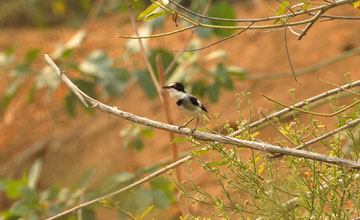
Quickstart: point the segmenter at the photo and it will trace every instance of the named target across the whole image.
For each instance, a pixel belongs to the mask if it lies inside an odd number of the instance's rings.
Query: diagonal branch
[[[320,17],[326,10],[324,8],[322,11],[322,9],[318,11],[315,15],[314,17],[313,15],[312,21],[306,26],[304,30],[300,35],[298,38],[298,40],[301,40],[303,36],[307,35],[306,34],[313,25]]]
[[[339,88],[333,89],[320,94],[307,99],[301,102],[295,104],[293,107],[298,108],[300,108],[306,105],[306,104],[315,102],[332,95],[336,94],[344,89],[347,89],[355,87],[360,86],[360,80],[347,84],[344,85]],[[293,111],[293,109],[291,108],[285,108],[281,110],[266,117],[270,119],[274,119],[273,118],[282,116],[287,113]],[[259,120],[254,122],[249,125],[249,128],[253,128],[257,127],[266,122],[268,120],[265,118],[263,118]],[[229,136],[235,136],[240,134],[247,130],[248,128],[246,128],[248,127],[237,130]]]
[[[243,29],[240,31],[226,37],[215,42],[210,44],[203,47],[192,49],[173,50],[170,51],[175,52],[190,52],[202,50],[208,48],[224,41],[234,37],[244,32],[250,28],[254,23],[253,21],[252,23],[251,23],[244,29]]]
[[[302,149],[317,142],[333,135],[340,132],[356,126],[360,123],[360,118],[357,119],[348,123],[343,126],[329,132],[318,137],[303,144],[294,148],[295,149]],[[270,158],[276,158],[282,156],[281,154],[279,155],[272,155],[268,157]]]
[[[178,130],[178,126],[171,125],[156,121],[142,117],[120,110],[115,107],[111,107],[89,97],[85,93],[81,92],[83,98],[93,105],[93,106],[104,112],[115,115],[126,120],[139,124],[179,134],[188,136],[192,136],[198,140],[222,143],[223,144],[227,144],[244,147],[261,151],[268,153],[280,153],[287,155],[298,157],[325,162],[326,163],[338,165],[356,169],[360,169],[360,163],[353,161],[335,157],[332,157],[315,153],[306,151],[279,147],[274,145],[252,141],[249,141],[231,137],[197,131],[193,131],[187,128],[179,129]],[[45,55],[45,59],[57,74],[61,75],[58,68],[53,68],[57,66],[48,55]],[[63,75],[67,80],[63,82],[70,88],[74,88],[74,84],[64,75]],[[82,91],[76,87],[79,91]]]
[[[275,153],[319,161],[327,163],[360,170],[360,163],[358,162],[340,158],[328,156],[306,151],[287,148],[281,148],[281,147],[264,143],[243,140],[232,137],[225,136],[196,131],[192,132],[190,129],[186,128],[179,130],[177,126],[167,124],[152,120],[119,110],[115,107],[111,107],[100,102],[100,101],[93,99],[76,87],[71,80],[64,75],[53,61],[46,53],[45,55],[45,59],[56,74],[58,74],[69,89],[74,92],[77,92],[79,99],[84,99],[93,106],[104,112],[115,115],[126,120],[136,123],[171,132],[194,137],[199,140],[227,144],[244,147],[261,151],[268,153]],[[104,196],[79,205],[47,219],[48,220],[52,220],[69,214],[77,210],[93,204],[124,191],[143,183],[187,161],[192,159],[192,155],[190,155],[165,167],[136,182],[125,187],[119,190]]]
[[[129,185],[111,193],[96,199],[91,200],[87,202],[81,204],[65,211],[44,220],[54,220],[72,213],[73,212],[101,201],[110,197],[118,194],[146,182],[164,173],[171,169],[172,169],[182,164],[191,159],[192,159],[192,155],[183,158],[147,176]]]

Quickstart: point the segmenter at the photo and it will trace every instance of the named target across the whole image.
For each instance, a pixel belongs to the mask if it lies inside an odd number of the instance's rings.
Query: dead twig
[[[360,86],[360,80],[347,84],[344,85],[339,88],[333,89],[320,94],[312,97],[300,102],[299,102],[292,106],[296,108],[301,108],[307,104],[312,103],[318,101],[327,97],[338,93],[339,92],[343,91],[343,88],[347,89],[355,87]],[[231,134],[230,136],[235,136],[240,134],[247,130],[248,128],[250,129],[255,128],[259,126],[267,121],[267,119],[263,118],[259,120],[251,123],[248,127],[240,129]],[[268,116],[267,117],[268,119],[272,119],[278,117],[280,117],[289,112],[293,111],[293,109],[291,108],[285,108]]]
[[[226,37],[215,42],[210,44],[203,47],[192,49],[175,50],[169,50],[172,52],[189,52],[202,50],[210,47],[220,43],[224,41],[234,37],[244,32],[250,28],[254,23],[253,21],[252,23],[251,23],[244,29],[238,32]]]
[[[92,105],[97,104],[96,108],[104,112],[115,115],[126,120],[139,124],[171,132],[194,137],[199,140],[227,144],[244,147],[270,153],[277,153],[319,161],[326,163],[360,170],[360,163],[358,162],[340,158],[328,156],[306,151],[287,148],[281,148],[281,147],[264,143],[243,140],[231,137],[224,137],[220,135],[207,133],[198,131],[193,131],[187,128],[182,129],[178,129],[178,126],[171,125],[155,121],[129,113],[120,110],[115,107],[111,107],[102,103],[101,102],[90,97],[77,88],[67,76],[62,73],[50,57],[45,53],[45,59],[56,74],[60,76],[66,86],[72,90],[77,90],[77,92],[84,99]],[[151,174],[140,180],[121,189],[101,197],[79,205],[49,218],[46,220],[51,220],[59,218],[80,209],[98,202],[102,200],[127,190],[148,181],[153,178],[187,161],[192,159],[192,155],[190,155],[165,167]]]

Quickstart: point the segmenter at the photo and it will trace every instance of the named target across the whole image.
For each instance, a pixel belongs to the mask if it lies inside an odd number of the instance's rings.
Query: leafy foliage
[[[9,209],[0,212],[0,218],[7,220],[20,218],[33,220],[42,219],[53,216],[63,211],[72,207],[82,201],[91,199],[108,193],[125,186],[136,179],[141,173],[134,174],[127,172],[116,174],[106,179],[98,189],[92,189],[91,192],[85,193],[88,189],[91,180],[95,174],[95,170],[91,169],[87,171],[79,178],[77,186],[74,188],[61,187],[56,185],[39,192],[36,188],[41,172],[42,165],[41,160],[37,160],[31,168],[28,175],[25,174],[21,179],[0,179],[0,191],[4,192],[7,198],[14,201]],[[155,207],[163,210],[168,209],[170,205],[176,202],[174,195],[175,184],[163,177],[158,177],[150,182],[150,188],[138,187],[130,191],[125,192],[111,198],[102,202],[104,206],[119,209],[119,216],[128,215],[137,216],[138,219],[143,219]],[[94,206],[82,209],[82,217],[91,220],[96,219]],[[70,215],[67,219],[74,219]]]
[[[360,189],[358,183],[360,176],[356,170],[334,165],[326,165],[316,161],[293,157],[284,157],[280,160],[270,159],[268,155],[234,146],[227,147],[220,144],[211,144],[210,150],[199,150],[200,145],[196,144],[193,151],[194,160],[203,171],[215,181],[221,190],[221,194],[215,194],[209,191],[206,186],[200,186],[193,182],[192,171],[189,166],[190,179],[188,184],[176,183],[181,192],[181,196],[188,199],[198,207],[202,207],[211,210],[213,216],[222,217],[228,219],[236,218],[243,219],[262,217],[264,219],[294,219],[300,216],[307,219],[311,218],[350,219],[358,215],[360,208],[358,201],[360,197]],[[283,136],[287,137],[299,145],[310,136],[316,138],[330,131],[318,120],[314,119],[310,111],[308,115],[308,122],[299,120],[294,112],[291,116],[293,120],[289,123],[278,120],[276,124],[283,135],[269,140],[283,147],[291,147]],[[322,140],[319,148],[312,149],[312,151],[321,151],[333,156],[341,158],[352,158],[355,162],[360,158],[359,149],[360,140],[358,135],[354,135],[359,129],[358,127],[351,130],[332,135],[329,139]],[[342,126],[351,121],[348,115],[356,115],[355,118],[359,117],[358,107],[336,117],[336,127]],[[339,95],[329,98],[329,104],[335,112],[343,107],[338,105]],[[255,140],[259,132],[251,134],[246,132],[236,138]],[[230,134],[234,131],[228,123],[222,128]],[[238,129],[243,129],[246,124],[237,121]],[[239,101],[238,110],[244,109]],[[247,107],[251,116],[251,106]],[[247,99],[252,97],[244,94]],[[289,94],[294,95],[294,89]],[[251,99],[247,103],[251,105]],[[192,186],[189,190],[189,184]]]

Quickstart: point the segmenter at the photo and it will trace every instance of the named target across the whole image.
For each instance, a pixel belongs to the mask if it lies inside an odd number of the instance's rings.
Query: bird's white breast
[[[177,101],[186,97],[186,94],[183,92],[177,90],[173,88],[171,88],[168,90],[171,97],[173,98]]]

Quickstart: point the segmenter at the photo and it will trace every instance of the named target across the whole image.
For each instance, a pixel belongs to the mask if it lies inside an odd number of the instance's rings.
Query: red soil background
[[[39,188],[43,189],[54,184],[70,185],[75,183],[81,173],[90,168],[96,168],[96,174],[93,181],[95,185],[114,173],[126,171],[134,171],[142,167],[150,165],[171,156],[167,132],[155,130],[153,138],[146,140],[145,150],[141,152],[123,149],[123,139],[119,135],[120,130],[129,125],[127,121],[99,112],[91,116],[80,110],[75,120],[66,114],[63,107],[63,99],[68,90],[63,84],[53,95],[50,100],[46,95],[46,91],[39,91],[35,96],[35,101],[31,104],[26,104],[28,87],[24,86],[0,118],[0,177],[20,176],[21,172],[39,157],[43,159],[43,168]],[[236,107],[234,94],[244,91],[253,93],[253,110],[256,116],[254,120],[260,118],[257,110],[261,107],[269,112],[276,106],[258,94],[263,93],[284,103],[291,103],[291,96],[288,92],[291,88],[296,88],[296,102],[334,88],[316,79],[321,78],[339,85],[346,84],[344,73],[350,73],[353,80],[360,80],[359,65],[359,54],[297,78],[302,85],[297,84],[292,77],[273,80],[242,81],[236,79],[234,91],[222,91],[219,102],[211,105],[207,99],[202,101],[211,113],[219,112],[222,125],[227,119],[231,122],[239,119]],[[289,72],[290,68],[287,59],[284,42],[284,32],[247,31],[237,37],[200,52],[201,56],[222,48],[229,56],[224,62],[229,65],[241,66],[249,70],[249,75]],[[288,31],[288,47],[295,70],[299,70],[335,56],[347,50],[360,46],[360,21],[335,20],[324,22],[316,22],[305,37],[300,41]],[[87,38],[75,55],[79,61],[96,48],[104,50],[113,58],[121,56],[124,52],[126,40],[118,38],[119,34],[129,35],[133,34],[128,14],[105,16],[86,25]],[[11,44],[18,45],[15,56],[22,57],[27,50],[33,48],[42,48],[43,52],[51,54],[58,44],[68,41],[78,30],[57,27],[44,30],[30,29],[0,29],[0,50],[4,50]],[[136,84],[132,84],[121,97],[112,98],[104,102],[109,105],[134,114],[165,122],[165,116],[160,100],[150,101]],[[149,40],[150,47],[162,46],[170,50],[182,48],[190,32],[184,32],[177,35]],[[238,17],[245,18],[269,17],[269,11],[260,4],[252,7],[236,6]],[[360,11],[349,5],[329,11],[330,15],[360,16]],[[183,124],[186,120],[177,109],[175,103],[171,102],[171,113],[176,124]],[[275,135],[273,128],[265,128],[258,139],[266,141]],[[0,93],[4,93],[10,81],[3,72],[0,76]],[[169,18],[163,31],[175,29],[174,25]],[[315,109],[319,112],[331,112],[327,104]],[[179,144],[180,152],[189,151],[189,144]],[[139,65],[143,65],[140,54],[131,58]],[[321,117],[322,122],[331,128],[333,122]],[[46,66],[45,61],[40,59],[37,65]],[[246,102],[243,98],[243,107],[246,108]],[[98,219],[106,219],[105,214]],[[244,109],[245,117],[249,110]],[[213,38],[206,44],[217,40]],[[343,101],[348,104],[351,99]],[[121,62],[119,66],[127,65]],[[184,168],[182,176],[186,175]],[[210,126],[216,124],[211,121]],[[73,73],[69,73],[70,79]]]

